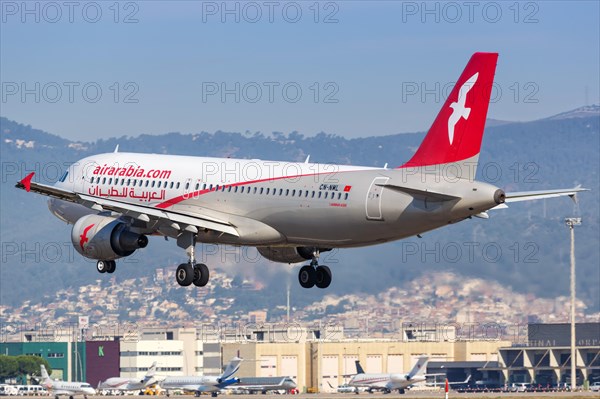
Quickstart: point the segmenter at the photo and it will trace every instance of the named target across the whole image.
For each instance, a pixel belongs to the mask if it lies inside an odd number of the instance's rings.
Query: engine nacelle
[[[321,252],[331,251],[330,248],[299,247],[258,247],[257,249],[262,256],[272,261],[282,263],[297,263],[312,259],[314,250]]]
[[[112,260],[131,255],[137,249],[146,247],[148,243],[148,238],[144,235],[130,231],[127,225],[115,218],[106,216],[94,215],[89,215],[81,218],[74,224],[71,235],[72,243],[75,248],[82,256],[93,259],[100,260]]]

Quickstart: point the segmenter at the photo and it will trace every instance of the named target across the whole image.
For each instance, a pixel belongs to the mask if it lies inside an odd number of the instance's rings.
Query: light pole
[[[575,242],[574,227],[580,225],[581,225],[581,218],[565,218],[565,222],[570,231],[570,283],[571,305],[570,311],[571,315],[570,323],[571,325],[571,360],[571,391],[575,391],[576,387],[576,350],[575,345],[576,341],[575,330],[575,298],[576,294],[575,281]]]

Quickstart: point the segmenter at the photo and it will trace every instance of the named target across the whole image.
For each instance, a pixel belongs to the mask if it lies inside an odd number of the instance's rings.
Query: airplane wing
[[[167,222],[169,224],[176,224],[180,223],[186,226],[190,226],[197,229],[207,229],[222,232],[236,236],[240,236],[236,228],[229,222],[210,217],[201,217],[185,215],[176,212],[159,209],[149,206],[137,204],[132,204],[117,200],[108,198],[103,198],[74,192],[57,187],[34,182],[31,181],[34,174],[33,172],[17,183],[15,187],[47,196],[83,205],[87,207],[98,211],[107,210],[113,211],[146,222],[151,220]]]

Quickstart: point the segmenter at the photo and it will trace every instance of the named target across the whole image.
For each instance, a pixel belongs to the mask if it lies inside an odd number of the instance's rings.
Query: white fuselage
[[[52,394],[58,396],[89,395],[93,395],[96,393],[94,389],[90,384],[86,383],[75,382],[53,381],[48,381],[42,385]]]
[[[99,389],[113,390],[128,391],[141,390],[145,388],[149,385],[138,379],[133,379],[116,377],[112,377],[100,383]]]
[[[211,392],[218,391],[222,388],[219,385],[219,378],[215,376],[175,376],[173,377],[166,377],[160,384],[161,388],[168,390],[179,389],[186,391]]]
[[[285,245],[333,247],[350,247],[370,245],[407,237],[467,218],[496,206],[494,195],[498,188],[485,183],[464,180],[408,168],[388,169],[322,164],[127,153],[108,153],[85,158],[70,167],[68,175],[57,186],[86,195],[146,206],[190,216],[226,221],[236,227],[239,236],[207,230],[198,232],[197,241],[252,246]],[[84,214],[96,213],[88,208],[53,199],[49,208],[59,217],[73,223]],[[395,187],[442,192],[457,198],[451,201],[437,201],[412,195]],[[147,226],[149,234],[156,232],[157,226]],[[163,228],[161,234],[170,235],[168,228]]]
[[[358,374],[352,377],[348,385],[356,387],[364,387],[374,389],[386,390],[405,389],[414,384],[420,382],[425,381],[425,376],[421,375],[415,375],[409,380],[407,379],[405,374],[366,374]]]

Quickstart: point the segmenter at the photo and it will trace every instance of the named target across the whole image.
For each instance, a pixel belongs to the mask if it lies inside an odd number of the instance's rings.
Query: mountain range
[[[290,282],[297,305],[313,303],[327,293],[342,295],[353,293],[374,294],[424,274],[446,271],[493,280],[518,292],[549,298],[569,294],[569,234],[564,217],[580,216],[584,223],[576,229],[577,284],[578,296],[595,313],[600,307],[599,191],[600,149],[600,106],[587,106],[536,121],[525,122],[491,121],[484,136],[477,178],[511,191],[572,187],[581,185],[592,190],[581,194],[577,205],[565,198],[510,205],[509,209],[491,211],[489,220],[472,219],[414,238],[372,247],[333,251],[322,260],[333,269],[334,281],[328,290],[301,290],[296,281],[296,270],[287,265],[278,265],[261,258],[251,249],[228,249],[222,252],[211,246],[201,246],[207,264],[247,280],[260,281],[266,293],[286,290],[282,281]],[[70,227],[49,214],[44,198],[15,189],[13,185],[30,171],[35,171],[37,180],[48,183],[56,181],[67,165],[91,154],[112,151],[119,144],[120,151],[242,158],[255,158],[302,162],[309,154],[311,162],[395,167],[408,160],[425,135],[421,132],[351,139],[324,133],[308,136],[296,133],[174,132],[157,135],[140,134],[86,142],[73,141],[0,117],[2,173],[0,192],[0,238],[2,247],[0,270],[0,305],[13,305],[28,301],[35,303],[57,290],[78,287],[99,277],[94,262],[81,258],[70,244]],[[152,238],[148,247],[119,263],[115,280],[147,276],[156,269],[175,265],[185,260],[185,253],[171,241]],[[257,307],[269,307],[269,295],[254,295]]]

